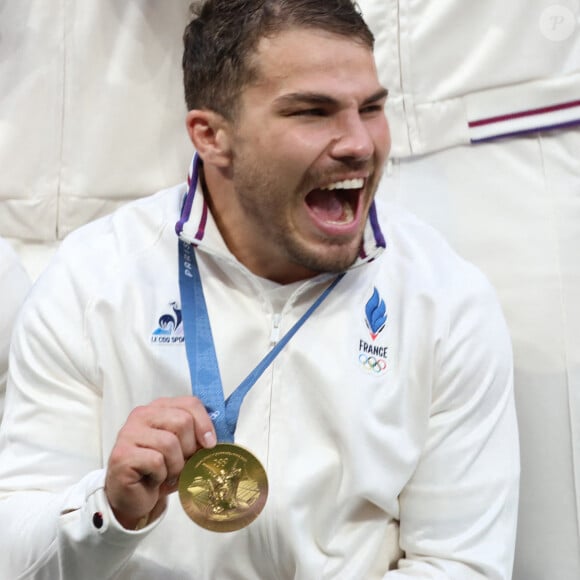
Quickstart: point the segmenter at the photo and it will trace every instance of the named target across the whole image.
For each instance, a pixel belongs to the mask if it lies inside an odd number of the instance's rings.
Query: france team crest
[[[388,316],[386,303],[375,286],[372,294],[366,303],[364,311],[364,321],[369,334],[370,340],[360,339],[359,344],[358,363],[365,371],[374,375],[383,375],[388,369],[387,358],[388,346],[380,344],[377,340],[386,327]]]

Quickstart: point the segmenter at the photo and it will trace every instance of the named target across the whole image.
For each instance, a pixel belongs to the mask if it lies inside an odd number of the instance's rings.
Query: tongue
[[[314,190],[307,196],[307,202],[312,211],[318,218],[326,221],[335,222],[341,221],[344,217],[343,205],[339,198],[330,191]]]

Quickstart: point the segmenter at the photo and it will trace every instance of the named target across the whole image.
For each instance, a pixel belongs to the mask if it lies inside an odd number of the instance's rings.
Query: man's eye
[[[310,108],[308,109],[303,109],[291,112],[289,116],[310,116],[315,117],[326,116],[326,111],[321,108]]]
[[[360,110],[361,114],[382,112],[384,109],[384,105],[382,104],[373,104],[375,105],[371,105],[364,107]]]

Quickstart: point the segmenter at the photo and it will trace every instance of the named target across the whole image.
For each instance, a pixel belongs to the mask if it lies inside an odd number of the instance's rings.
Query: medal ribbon
[[[342,278],[344,273],[337,276],[333,281],[293,326],[248,375],[229,397],[225,400],[212,336],[210,323],[194,249],[192,245],[179,240],[179,279],[186,351],[192,384],[192,393],[202,401],[215,426],[218,441],[232,443],[243,399],[259,378],[293,336],[331,292]]]

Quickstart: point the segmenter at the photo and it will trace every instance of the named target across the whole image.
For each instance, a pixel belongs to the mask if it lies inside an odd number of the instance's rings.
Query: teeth
[[[346,180],[341,181],[330,184],[321,188],[323,190],[349,189],[361,189],[364,185],[364,178],[357,178],[356,179]]]

